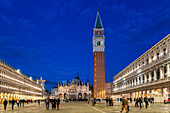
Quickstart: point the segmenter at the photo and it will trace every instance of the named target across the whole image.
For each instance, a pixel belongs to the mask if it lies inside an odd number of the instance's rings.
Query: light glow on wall
[[[11,77],[4,74],[0,74],[2,76],[7,78],[11,80],[14,80],[15,81],[23,84],[31,87],[36,89],[40,91],[42,91],[42,89],[29,84],[16,79]]]
[[[29,93],[35,94],[42,95],[42,93],[37,93],[32,91],[24,90],[12,87],[1,85],[0,86],[0,87],[10,89],[18,91],[20,91],[18,90],[23,91]]]

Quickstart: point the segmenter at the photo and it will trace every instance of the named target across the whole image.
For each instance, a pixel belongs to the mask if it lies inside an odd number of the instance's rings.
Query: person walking
[[[130,97],[130,103],[132,103],[132,97]]]
[[[3,103],[4,105],[4,110],[6,110],[7,102],[6,98]]]
[[[88,105],[90,100],[91,99],[88,99]]]
[[[12,103],[12,111],[14,108],[15,100],[13,99],[11,103]]]
[[[38,104],[40,105],[40,100],[38,100]]]
[[[126,112],[127,113],[128,113],[127,106],[127,101],[123,96],[122,103],[122,107],[120,112],[122,113],[125,108]]]
[[[154,105],[154,97],[152,97],[152,102]]]
[[[25,100],[23,98],[22,102],[23,104],[23,108],[24,106]]]
[[[57,110],[59,110],[60,100],[58,96],[57,99]]]
[[[113,102],[113,98],[111,98],[111,106],[113,106],[114,100]]]
[[[17,103],[18,108],[19,106],[20,100],[18,98]]]
[[[109,106],[111,106],[111,98],[109,96]]]
[[[106,106],[108,106],[108,97],[106,97]]]
[[[142,104],[143,102],[142,98],[143,97],[139,98],[140,108],[142,108]]]
[[[140,98],[137,98],[135,103],[135,107],[138,107],[139,99]]]
[[[56,107],[56,101],[55,97],[52,101],[52,109],[53,111]]]
[[[20,100],[19,102],[20,104],[20,108],[21,106],[21,104],[22,100]]]
[[[131,99],[127,98],[127,109],[129,113],[130,100]]]
[[[49,98],[49,96],[46,100],[46,109],[49,110],[49,100],[50,102]]]
[[[148,107],[148,100],[147,95],[144,99],[145,105],[147,109]]]

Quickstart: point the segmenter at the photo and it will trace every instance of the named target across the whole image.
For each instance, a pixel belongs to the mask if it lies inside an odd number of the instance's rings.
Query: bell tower
[[[93,31],[93,98],[99,98],[97,97],[104,98],[105,98],[105,37],[103,32],[104,30],[101,19],[99,14],[99,10],[98,8],[97,15],[94,28]]]

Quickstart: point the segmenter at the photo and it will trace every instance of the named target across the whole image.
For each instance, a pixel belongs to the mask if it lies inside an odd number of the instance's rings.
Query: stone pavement
[[[34,104],[25,104],[25,106],[20,108],[17,108],[16,104],[15,106],[16,106],[14,110],[12,112],[11,107],[12,106],[8,106],[8,109],[5,111],[4,112],[3,107],[4,106],[0,105],[0,113],[51,113],[55,112],[62,113],[120,113],[121,105],[121,103],[115,103],[114,106],[106,106],[105,103],[99,103],[97,102],[96,106],[92,106],[90,102],[90,104],[88,104],[84,102],[70,102],[68,103],[62,102],[60,106],[60,110],[52,110],[50,104],[50,110],[46,110],[45,105],[45,104],[38,105],[38,103]],[[151,104],[148,109],[144,108],[134,107],[134,102],[130,107],[130,113],[170,113],[170,104]],[[125,111],[123,112],[125,113]]]

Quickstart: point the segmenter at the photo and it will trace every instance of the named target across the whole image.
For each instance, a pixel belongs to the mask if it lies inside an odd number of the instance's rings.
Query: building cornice
[[[29,80],[31,79],[25,75],[24,74],[20,72],[21,73],[17,73],[17,70],[7,64],[0,62],[0,66],[1,66],[16,74],[21,76],[27,79],[27,80],[32,82],[39,86],[41,85],[39,84],[37,84],[37,82],[33,80]]]
[[[127,69],[133,65],[139,60],[141,59],[150,52],[154,49],[159,45],[169,38],[170,38],[170,34],[168,34],[168,35],[156,44],[148,50],[134,61],[121,71],[115,76],[114,75],[113,79],[118,76]]]

